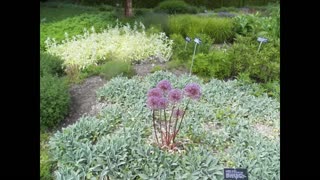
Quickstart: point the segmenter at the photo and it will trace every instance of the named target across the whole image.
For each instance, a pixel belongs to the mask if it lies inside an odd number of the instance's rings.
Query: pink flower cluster
[[[174,150],[175,144],[175,139],[181,127],[182,122],[184,118],[190,100],[199,100],[201,95],[200,85],[193,83],[187,84],[184,90],[177,89],[173,89],[170,82],[167,80],[163,80],[158,83],[156,87],[149,90],[147,94],[147,106],[152,110],[153,116],[153,125],[155,137],[158,144],[159,144],[159,141],[157,133],[158,131],[160,133],[161,147],[166,147]],[[186,106],[184,109],[179,104],[185,96],[189,99]],[[171,113],[166,111],[170,104],[172,108]],[[155,125],[158,123],[160,125]]]
[[[191,83],[187,85],[184,90],[185,90],[186,96],[192,99],[199,99],[201,95],[200,86],[198,84],[194,83]]]
[[[169,104],[169,102],[173,104],[180,103],[183,98],[184,95],[192,99],[198,100],[200,98],[201,94],[200,87],[199,85],[195,83],[191,83],[186,86],[183,91],[179,89],[172,89],[171,83],[167,80],[162,80],[157,84],[156,88],[153,88],[148,91],[147,98],[148,96],[147,103],[148,107],[153,110],[158,110],[167,108]]]

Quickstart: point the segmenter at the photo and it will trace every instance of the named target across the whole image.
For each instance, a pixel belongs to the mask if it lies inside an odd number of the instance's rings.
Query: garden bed
[[[49,143],[53,159],[57,162],[56,176],[62,178],[72,177],[85,178],[94,178],[108,177],[112,179],[148,179],[152,178],[169,179],[211,178],[222,179],[223,167],[239,167],[248,168],[250,179],[279,179],[279,144],[279,102],[266,96],[255,97],[251,95],[253,89],[247,88],[235,81],[221,81],[213,79],[207,84],[195,76],[182,75],[178,77],[168,72],[159,71],[144,77],[136,76],[131,79],[123,77],[113,78],[97,91],[97,96],[100,102],[109,102],[96,117],[87,116],[81,118],[78,122],[63,129],[52,137]],[[182,88],[186,83],[195,82],[199,83],[202,91],[202,97],[199,102],[192,103],[177,140],[183,143],[183,148],[179,150],[180,153],[169,153],[154,146],[154,138],[152,138],[152,119],[151,112],[146,106],[146,98],[147,90],[155,86],[158,81],[167,78],[175,87]],[[260,133],[261,127],[252,125],[256,122],[269,124],[267,126],[277,131],[268,132],[275,138],[266,138],[264,134]]]

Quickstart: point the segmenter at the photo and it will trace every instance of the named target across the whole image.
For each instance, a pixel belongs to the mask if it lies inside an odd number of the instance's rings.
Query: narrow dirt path
[[[98,76],[94,76],[87,79],[81,84],[77,84],[72,86],[69,91],[71,96],[71,102],[69,114],[67,116],[63,121],[63,122],[58,129],[60,129],[74,123],[82,116],[86,114],[94,116],[96,115],[98,111],[94,109],[99,103],[97,100],[96,95],[96,90],[101,87],[106,83],[106,80],[105,80]]]

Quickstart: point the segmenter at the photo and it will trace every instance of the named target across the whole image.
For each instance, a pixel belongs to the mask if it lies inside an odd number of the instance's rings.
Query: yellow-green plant
[[[172,54],[172,41],[163,33],[158,33],[149,35],[146,35],[144,25],[135,23],[135,24],[132,28],[129,24],[123,25],[118,24],[114,27],[109,27],[101,33],[96,33],[94,28],[92,27],[90,32],[86,29],[84,34],[71,37],[70,39],[66,33],[66,38],[60,45],[53,39],[49,38],[46,40],[46,44],[48,53],[61,57],[64,61],[64,65],[68,67],[71,66],[77,66],[81,69],[84,69],[88,66],[94,64],[110,59],[117,61],[133,62],[142,61],[151,56],[156,56],[164,61],[168,61]]]

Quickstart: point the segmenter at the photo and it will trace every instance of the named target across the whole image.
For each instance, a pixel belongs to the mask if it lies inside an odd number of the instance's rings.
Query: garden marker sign
[[[202,42],[199,38],[195,38],[194,42],[197,44],[200,44]]]
[[[187,36],[185,39],[186,40],[185,49],[186,51],[186,47],[187,45],[191,40],[192,39]]]
[[[224,171],[224,180],[248,180],[248,176],[247,169],[242,169],[238,168],[232,169],[234,168],[225,168]]]
[[[191,75],[193,63],[194,62],[194,58],[196,50],[197,45],[199,44],[200,45],[201,44],[201,40],[199,38],[195,38],[194,40],[195,44],[194,53],[193,52],[192,62],[190,70],[190,74],[188,75]]]
[[[267,39],[262,37],[258,37],[257,41],[260,42],[258,50],[259,53],[260,48],[262,43],[266,43],[268,40]]]

